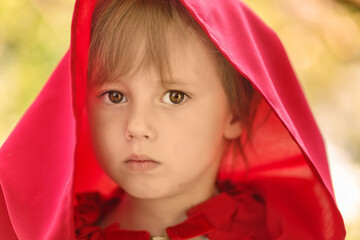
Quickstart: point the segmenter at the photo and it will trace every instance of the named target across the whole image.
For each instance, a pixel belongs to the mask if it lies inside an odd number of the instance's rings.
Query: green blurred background
[[[268,25],[277,32],[283,42],[304,89],[305,93],[326,141],[337,201],[344,217],[348,233],[347,239],[360,239],[360,100],[360,0],[244,0]],[[0,146],[2,144],[24,112],[39,92],[54,68],[69,46],[71,17],[75,0],[30,0],[8,1],[2,0],[0,4]]]

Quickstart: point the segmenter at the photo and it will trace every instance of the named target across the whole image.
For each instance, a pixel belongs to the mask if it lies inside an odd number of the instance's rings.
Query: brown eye
[[[179,104],[183,102],[188,96],[183,92],[176,90],[170,90],[172,91],[168,91],[163,97],[163,99],[162,101],[168,104],[173,105]]]
[[[113,103],[119,103],[121,102],[123,98],[123,94],[119,92],[115,91],[111,91],[113,92],[109,92],[109,100]]]
[[[103,102],[107,103],[108,104],[117,104],[122,102],[126,101],[126,98],[124,94],[118,91],[109,91],[103,94],[102,95]]]
[[[170,94],[169,99],[170,97],[171,102],[175,104],[178,104],[182,102],[184,98],[184,93],[183,93],[176,91],[171,91]]]

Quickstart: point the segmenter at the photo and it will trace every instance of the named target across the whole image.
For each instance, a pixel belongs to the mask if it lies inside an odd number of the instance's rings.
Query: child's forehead
[[[126,48],[124,53],[120,54],[121,57],[116,61],[114,69],[108,76],[103,79],[102,83],[109,83],[122,82],[126,83],[137,77],[147,77],[156,80],[164,86],[184,86],[196,84],[199,80],[192,77],[195,74],[199,75],[201,71],[207,71],[206,67],[214,67],[215,64],[206,66],[202,63],[214,63],[216,59],[214,54],[208,46],[201,39],[196,36],[189,36],[181,38],[176,38],[176,34],[169,33],[165,46],[163,45],[159,48],[151,43],[143,36],[139,35],[130,48]]]

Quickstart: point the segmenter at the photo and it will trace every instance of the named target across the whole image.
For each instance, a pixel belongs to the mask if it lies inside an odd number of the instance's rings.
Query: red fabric
[[[247,78],[263,97],[255,119],[253,141],[244,147],[248,165],[247,170],[241,155],[236,155],[237,165],[232,168],[231,157],[231,147],[226,154],[219,176],[219,180],[245,184],[256,190],[265,201],[267,230],[270,239],[344,239],[345,233],[343,221],[335,203],[323,141],[285,52],[277,36],[242,3],[237,0],[214,0],[210,3],[204,0],[180,0],[223,54],[241,74]],[[115,185],[105,175],[96,162],[91,148],[86,114],[84,107],[86,84],[86,73],[90,31],[91,16],[96,0],[77,0],[74,13],[70,51],[66,54],[39,95],[20,121],[0,150],[0,233],[10,239],[74,239],[73,204],[73,193],[92,190],[107,193]],[[235,225],[231,229],[234,233],[243,231]],[[234,198],[243,201],[240,193]],[[250,215],[247,221],[251,225]]]
[[[265,207],[265,202],[253,191],[240,186],[232,187],[227,184],[223,184],[220,188],[223,192],[192,208],[187,211],[188,219],[178,225],[167,228],[167,233],[171,240],[182,240],[204,235],[208,236],[211,240],[221,240],[225,239],[229,240],[248,239],[267,239],[267,233]],[[108,199],[102,196],[97,192],[89,192],[76,195],[78,204],[75,208],[75,221],[76,239],[91,240],[130,239],[148,240],[150,235],[147,231],[132,231],[121,229],[117,223],[108,226],[104,230],[97,226],[97,222],[120,202],[122,197],[121,191],[117,190],[113,196]]]

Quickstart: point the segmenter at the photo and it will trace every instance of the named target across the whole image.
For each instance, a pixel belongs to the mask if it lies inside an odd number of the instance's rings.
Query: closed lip
[[[143,154],[139,155],[135,154],[131,154],[131,155],[127,157],[125,161],[127,162],[132,160],[139,161],[149,161],[158,162],[154,160],[146,155]]]
[[[137,173],[146,172],[156,168],[160,166],[160,163],[156,161],[145,155],[139,155],[133,154],[126,158],[126,159],[124,163],[130,170]]]

